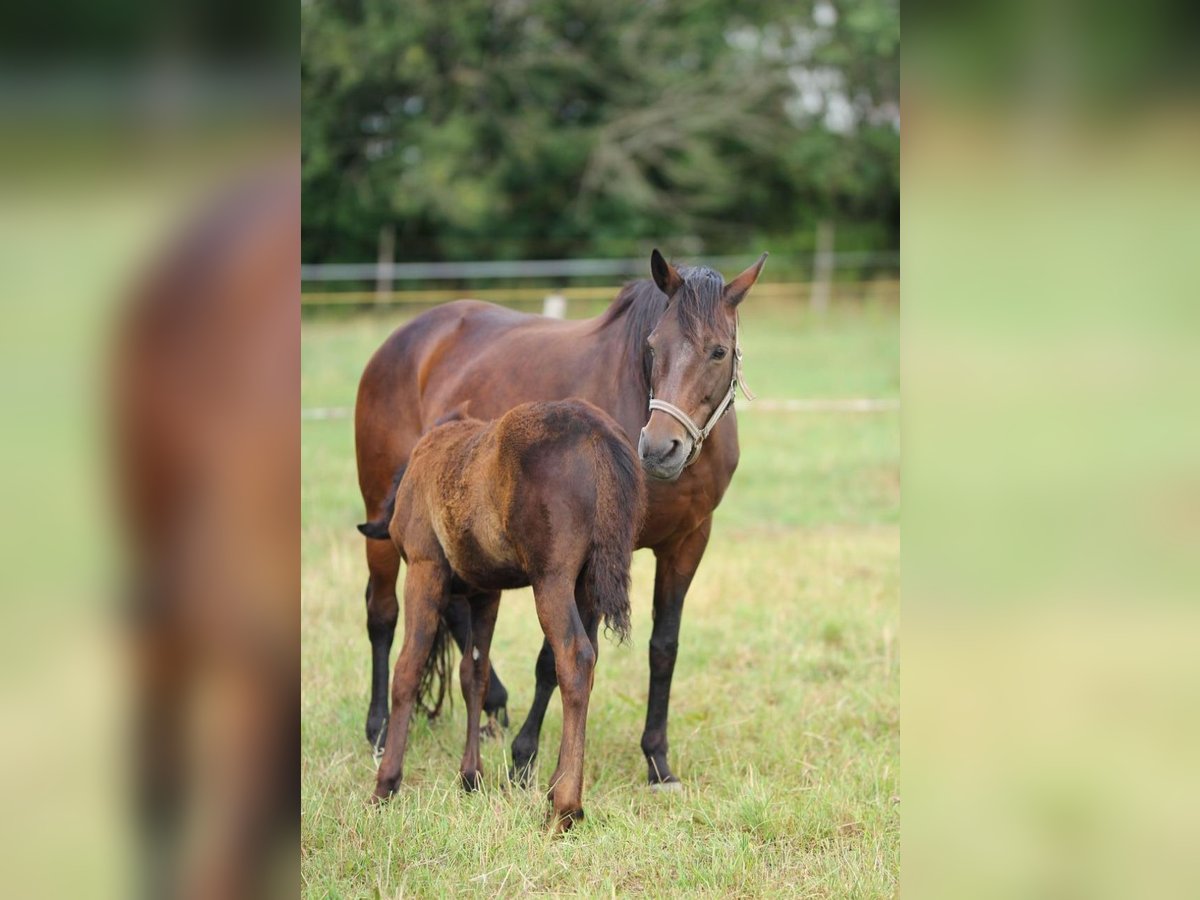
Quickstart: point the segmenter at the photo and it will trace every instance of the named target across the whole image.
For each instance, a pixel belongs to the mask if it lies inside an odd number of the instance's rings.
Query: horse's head
[[[720,274],[706,267],[673,267],[655,249],[651,256],[653,279],[670,303],[647,340],[650,414],[639,438],[638,453],[646,473],[655,478],[674,481],[698,456],[703,442],[732,402],[734,390],[740,378],[740,357],[737,308],[759,276],[767,253],[727,285]]]

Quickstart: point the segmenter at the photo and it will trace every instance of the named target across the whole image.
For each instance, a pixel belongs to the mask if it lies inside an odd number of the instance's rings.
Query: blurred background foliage
[[[303,252],[305,263],[375,260],[382,228],[394,228],[396,260],[520,259],[624,254],[650,239],[683,254],[811,250],[817,220],[837,221],[839,250],[897,250],[899,243],[899,14],[896,0],[757,2],[658,0],[462,0],[451,7],[433,0],[315,0],[302,6]]]

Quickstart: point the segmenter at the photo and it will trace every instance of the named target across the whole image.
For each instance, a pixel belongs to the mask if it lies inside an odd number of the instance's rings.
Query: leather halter
[[[733,372],[728,390],[703,427],[698,427],[692,419],[680,408],[664,400],[655,399],[651,385],[649,396],[649,411],[659,410],[675,418],[685,429],[693,441],[692,449],[684,464],[685,468],[693,464],[699,456],[703,443],[733,404],[736,392],[739,387],[747,401],[753,401],[755,396],[745,383],[742,368],[743,357],[738,338],[739,322],[735,319]]]

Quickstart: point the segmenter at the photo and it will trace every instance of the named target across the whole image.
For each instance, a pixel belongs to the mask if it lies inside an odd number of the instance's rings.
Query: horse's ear
[[[669,297],[673,296],[683,282],[677,270],[665,260],[657,248],[652,251],[651,260],[651,271],[655,282],[661,291]]]
[[[741,302],[756,281],[768,256],[768,252],[764,252],[755,263],[744,271],[725,287],[723,296],[726,303],[735,306]]]

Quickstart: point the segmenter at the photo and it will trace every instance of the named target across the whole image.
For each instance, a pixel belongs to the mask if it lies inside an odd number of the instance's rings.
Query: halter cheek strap
[[[691,451],[683,466],[691,466],[699,456],[703,443],[725,414],[734,403],[736,391],[740,387],[748,402],[756,398],[744,381],[742,359],[742,353],[738,339],[739,327],[735,319],[734,361],[733,372],[728,390],[703,427],[698,427],[692,419],[680,408],[666,401],[654,398],[652,387],[650,392],[649,411],[659,410],[675,418],[685,429],[693,442]]]

